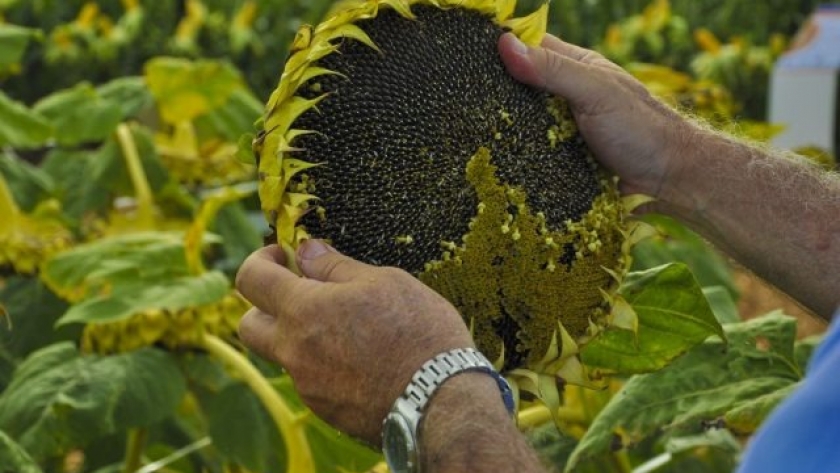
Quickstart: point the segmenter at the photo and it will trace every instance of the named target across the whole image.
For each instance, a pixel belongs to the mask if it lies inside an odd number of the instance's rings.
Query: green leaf
[[[18,102],[12,100],[0,90],[0,146],[10,146],[18,148],[35,148],[43,146],[53,137],[53,127],[47,119]]]
[[[794,356],[794,343],[796,335],[796,320],[776,313],[761,318],[725,327],[728,345],[715,338],[711,338],[661,371],[632,377],[595,420],[575,451],[567,469],[572,470],[578,464],[611,448],[618,437],[623,445],[634,445],[654,433],[714,421],[740,409],[750,409],[750,404],[762,397],[780,390],[787,390],[802,378],[802,372],[797,365]]]
[[[824,337],[824,333],[819,335],[811,336],[798,341],[795,347],[794,354],[797,364],[801,371],[805,372],[812,356],[814,352],[822,341]]]
[[[21,63],[21,60],[31,39],[36,38],[40,38],[41,34],[39,30],[27,28],[10,24],[0,23],[0,75],[12,70]]]
[[[731,293],[723,286],[711,286],[703,288],[703,293],[717,319],[721,323],[736,323],[741,320],[737,305],[732,297]]]
[[[224,62],[207,60],[194,61],[171,57],[157,57],[146,63],[144,70],[145,80],[156,102],[163,120],[170,125],[193,120],[225,105],[236,90],[243,87],[240,75],[236,69]]]
[[[253,124],[263,113],[264,105],[245,88],[240,88],[233,91],[228,101],[220,107],[199,118],[196,122],[199,130],[204,133],[210,133],[214,136],[219,136],[230,142],[237,142],[242,134],[253,130]]]
[[[245,210],[243,204],[239,202],[233,202],[221,208],[212,225],[212,230],[222,238],[222,245],[226,258],[218,264],[217,268],[222,270],[235,272],[241,265],[250,253],[261,247],[263,242],[263,235]],[[261,224],[264,220],[260,214],[257,221]]]
[[[78,330],[62,330],[58,331],[50,329],[58,318],[67,310],[67,304],[52,293],[36,278],[13,277],[7,279],[0,289],[0,300],[8,314],[8,322],[0,319],[0,343],[13,358],[22,359],[34,351],[56,342],[73,338]]]
[[[113,133],[117,126],[124,119],[122,105],[115,100],[104,99],[89,83],[82,83],[74,87],[57,92],[41,100],[34,105],[33,110],[50,120],[56,131],[56,140],[61,146],[72,147],[87,143],[104,141],[107,137]]]
[[[11,384],[0,398],[0,427],[15,438],[37,460],[64,453],[70,449],[80,447],[102,436],[130,428],[149,426],[171,415],[186,391],[186,385],[174,360],[165,352],[154,349],[144,349],[111,357],[80,356],[72,344],[65,343],[48,347],[35,353],[20,365]]]
[[[252,143],[256,136],[252,133],[246,133],[239,137],[237,144],[236,158],[242,163],[252,165],[256,165],[256,157],[255,157]]]
[[[55,181],[55,196],[63,203],[65,212],[72,218],[81,219],[90,213],[103,212],[111,207],[114,197],[133,195],[135,191],[127,171],[123,153],[116,139],[112,134],[102,146],[93,151],[70,151],[60,148],[54,150],[48,154],[41,168]],[[145,172],[153,191],[158,192],[163,189],[168,180],[167,172],[156,152],[151,134],[144,127],[132,126],[131,128]]]
[[[251,471],[280,471],[284,454],[283,443],[270,416],[258,399],[248,387],[241,383],[231,383],[207,401],[205,410],[208,422],[209,432],[215,446],[228,460],[241,464]]]
[[[125,319],[135,314],[154,309],[165,310],[175,312],[182,309],[211,304],[221,301],[230,291],[230,282],[222,272],[212,271],[197,276],[160,280],[155,286],[144,280],[139,280],[113,287],[112,291],[106,295],[89,298],[72,306],[57,323],[57,326],[73,323],[109,322]]]
[[[16,443],[7,435],[0,430],[0,472],[9,473],[42,473],[41,469],[22,447]]]
[[[724,429],[718,429],[687,437],[679,437],[668,439],[665,445],[665,452],[653,458],[635,468],[633,472],[680,473],[700,473],[729,472],[735,470],[741,451],[739,442],[730,432]]]
[[[728,411],[723,418],[726,425],[730,430],[739,434],[745,435],[754,433],[772,411],[798,387],[800,383],[794,383],[772,392],[759,396],[754,399],[747,401]]]
[[[632,306],[638,317],[639,324],[637,333],[627,330],[613,327],[609,328],[585,346],[581,354],[582,361],[598,373],[617,373],[628,374],[650,372],[661,368],[710,336],[715,335],[724,338],[724,332],[711,310],[702,290],[687,266],[679,262],[641,272],[628,274],[618,293]]]
[[[104,100],[111,103],[120,108],[123,119],[123,121],[135,116],[144,108],[153,104],[153,100],[144,80],[142,77],[122,77],[113,80],[103,85],[98,87],[97,92]]]
[[[15,201],[22,211],[29,213],[35,208],[38,203],[50,196],[53,191],[54,184],[50,176],[42,170],[17,157],[13,152],[0,151],[0,173],[4,176],[9,188],[13,195]]]
[[[645,240],[634,246],[633,253],[633,270],[637,271],[655,267],[672,262],[682,262],[688,266],[702,287],[722,286],[727,290],[733,299],[738,297],[738,291],[733,279],[731,268],[727,261],[703,239],[680,223],[668,217],[650,214],[642,218],[645,222],[654,226],[660,232],[660,236]]]
[[[106,156],[100,156],[99,152],[81,151],[70,151],[59,148],[49,152],[41,167],[55,182],[54,196],[62,202],[64,211],[69,217],[79,220],[87,214],[101,212],[110,207],[113,196],[109,189],[117,174],[116,170],[119,164],[112,159],[109,163]]]
[[[180,232],[138,232],[103,239],[76,247],[55,256],[46,262],[42,271],[42,278],[59,294],[76,294],[69,299],[77,300],[97,291],[105,285],[144,280],[151,281],[188,276],[186,258],[184,252],[184,234]]]

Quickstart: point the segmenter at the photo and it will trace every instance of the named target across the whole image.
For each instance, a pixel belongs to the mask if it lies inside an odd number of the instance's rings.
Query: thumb
[[[297,258],[298,264],[304,276],[311,279],[324,282],[347,282],[353,280],[366,270],[369,266],[342,254],[321,240],[307,240],[301,244],[297,251]]]
[[[508,33],[501,38],[499,44],[499,51],[503,61],[510,74],[519,81],[565,98],[576,105],[585,105],[597,91],[597,86],[601,80],[601,72],[589,65],[565,54],[546,47],[529,47],[520,41],[514,34]]]

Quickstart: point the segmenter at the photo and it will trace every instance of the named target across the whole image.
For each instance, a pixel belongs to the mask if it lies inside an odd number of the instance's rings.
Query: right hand
[[[680,170],[679,158],[681,149],[690,137],[692,126],[676,112],[654,98],[642,84],[628,73],[596,52],[568,44],[548,34],[539,48],[527,47],[512,34],[508,33],[501,38],[499,45],[500,54],[511,75],[521,82],[537,87],[564,98],[568,101],[580,131],[597,160],[621,178],[621,190],[626,194],[645,194],[659,198],[664,188],[671,186]]]

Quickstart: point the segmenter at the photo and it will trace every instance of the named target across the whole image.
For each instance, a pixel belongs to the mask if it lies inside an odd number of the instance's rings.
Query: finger
[[[620,66],[607,59],[601,54],[595,51],[578,46],[564,41],[553,35],[548,34],[543,38],[542,47],[551,51],[568,57],[577,61],[593,65],[606,67],[618,71],[625,71]]]
[[[262,311],[257,308],[251,308],[243,317],[240,322],[238,330],[240,339],[247,347],[260,356],[268,360],[276,361],[276,356],[275,349],[280,342],[278,339],[282,332],[278,329],[278,320],[273,316]]]
[[[597,96],[602,77],[603,71],[586,64],[544,48],[528,48],[512,34],[506,34],[500,39],[499,48],[502,59],[512,76],[522,82],[545,90],[553,94],[561,96],[569,100],[573,105],[587,108],[591,100]]]
[[[318,281],[343,283],[355,280],[370,270],[371,266],[355,260],[340,253],[320,240],[308,240],[299,247],[297,253],[298,264],[305,276]]]
[[[541,46],[552,51],[569,57],[579,61],[586,57],[589,50],[566,42],[551,34],[546,34],[543,39]]]
[[[280,247],[273,245],[258,250],[251,254],[245,261],[237,273],[236,286],[243,296],[263,312],[277,315],[279,310],[278,303],[290,299],[303,280],[284,266],[285,260],[284,253]]]

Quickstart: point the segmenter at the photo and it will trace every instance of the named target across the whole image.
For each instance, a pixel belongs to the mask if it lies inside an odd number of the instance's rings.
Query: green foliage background
[[[250,131],[282,69],[290,41],[301,23],[316,23],[330,7],[330,0],[0,0],[0,323],[0,464],[0,472],[131,472],[160,460],[171,472],[361,472],[380,467],[378,454],[331,430],[303,407],[283,370],[247,356],[235,337],[235,325],[247,306],[232,291],[231,278],[248,253],[259,246],[265,228],[254,194],[254,168],[235,159],[238,137]],[[587,346],[582,357],[593,370],[614,376],[608,387],[599,391],[568,386],[556,402],[521,404],[520,423],[542,455],[560,470],[624,473],[656,463],[659,471],[729,472],[737,463],[742,443],[800,380],[815,340],[795,341],[795,320],[778,313],[743,323],[735,305],[739,296],[728,262],[680,224],[658,216],[647,218],[658,234],[636,247],[634,269],[619,294],[640,319],[637,331],[613,328]],[[641,79],[665,101],[754,139],[768,139],[776,129],[763,123],[767,76],[779,51],[778,38],[791,35],[818,1],[606,0],[553,0],[550,29],[568,41],[597,48]],[[686,396],[698,399],[687,412],[667,400]],[[696,39],[698,30],[720,39],[720,49]],[[520,0],[521,12],[533,10],[543,0]]]

